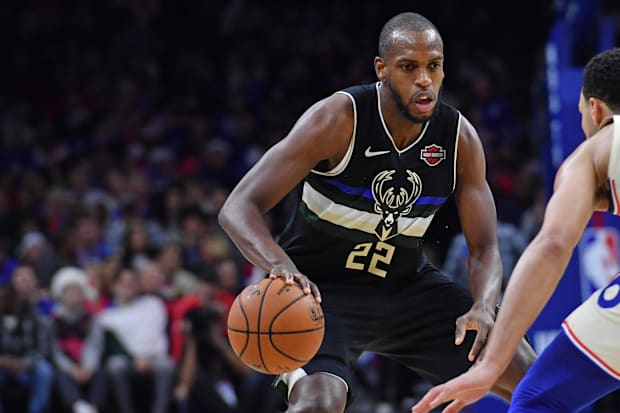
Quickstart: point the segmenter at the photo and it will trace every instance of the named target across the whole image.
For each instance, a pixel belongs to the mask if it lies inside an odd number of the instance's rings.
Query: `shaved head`
[[[393,44],[407,32],[414,32],[433,31],[441,42],[441,38],[437,29],[428,19],[418,13],[406,12],[397,15],[390,19],[382,28],[379,38],[379,56],[385,59]]]

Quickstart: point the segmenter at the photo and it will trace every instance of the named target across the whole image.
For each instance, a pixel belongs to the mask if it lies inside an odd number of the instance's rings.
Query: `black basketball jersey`
[[[313,170],[300,185],[300,199],[294,215],[281,235],[280,243],[302,273],[314,281],[361,283],[412,275],[426,263],[421,249],[422,239],[436,212],[454,191],[456,176],[456,159],[460,114],[456,109],[440,101],[433,117],[424,124],[418,138],[404,149],[397,149],[382,116],[379,95],[380,83],[356,86],[338,92],[346,95],[353,101],[354,127],[350,144],[342,161],[329,172]]]

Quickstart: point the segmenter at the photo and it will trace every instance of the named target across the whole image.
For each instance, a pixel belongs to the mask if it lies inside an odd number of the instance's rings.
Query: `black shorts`
[[[470,310],[472,303],[471,293],[465,288],[451,281],[431,265],[426,265],[421,272],[412,277],[393,280],[382,280],[372,285],[350,285],[323,283],[319,285],[322,297],[322,306],[325,316],[325,333],[324,340],[316,356],[303,368],[309,374],[316,372],[328,372],[343,378],[349,386],[349,399],[354,393],[352,369],[360,354],[365,351],[374,352],[399,362],[408,367],[433,384],[441,383],[467,370],[472,364],[467,357],[473,343],[475,333],[468,333],[464,342],[460,346],[454,345],[456,319]]]

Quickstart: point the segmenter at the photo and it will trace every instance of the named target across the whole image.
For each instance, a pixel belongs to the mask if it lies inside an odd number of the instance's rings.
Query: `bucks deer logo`
[[[372,182],[372,193],[375,201],[374,208],[376,213],[381,214],[382,218],[375,230],[376,235],[383,241],[393,237],[399,233],[398,226],[398,221],[399,217],[408,214],[419,197],[422,191],[422,181],[418,174],[410,170],[406,170],[406,177],[404,185],[399,185],[394,182],[394,176],[397,170],[384,170],[376,175]]]

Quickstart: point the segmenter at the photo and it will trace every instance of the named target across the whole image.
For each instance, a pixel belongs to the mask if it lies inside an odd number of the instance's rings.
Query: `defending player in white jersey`
[[[508,364],[522,337],[541,311],[555,289],[584,230],[594,211],[608,211],[620,215],[620,47],[596,55],[588,63],[585,69],[579,105],[584,133],[588,138],[564,162],[557,174],[553,194],[547,206],[542,228],[517,263],[510,280],[499,313],[483,355],[474,367],[460,376],[430,390],[412,409],[413,413],[427,412],[445,402],[453,400],[442,412],[453,413],[484,396]],[[603,396],[620,388],[620,277],[616,277],[608,286],[596,292],[563,322],[563,330],[534,363],[513,394],[509,413],[576,412]]]

